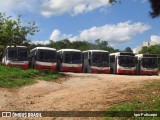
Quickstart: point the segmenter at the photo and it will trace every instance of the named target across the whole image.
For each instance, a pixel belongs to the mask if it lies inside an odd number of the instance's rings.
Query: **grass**
[[[121,111],[123,115],[127,114],[127,112],[129,113],[130,111],[135,112],[140,111],[138,112],[143,111],[160,111],[160,82],[156,82],[154,83],[148,84],[144,86],[145,87],[141,89],[139,93],[137,89],[136,95],[135,93],[132,97],[132,101],[131,99],[130,102],[125,103],[114,106],[106,110],[110,112],[115,111]],[[133,117],[106,117],[103,119],[108,120],[125,120],[127,119],[131,120],[129,119],[144,120],[148,120],[152,119],[155,120],[159,120],[160,118],[158,117],[137,117],[131,116]],[[125,114],[124,112],[125,110]]]
[[[14,67],[9,67],[0,65],[0,87],[13,87],[25,85],[34,83],[38,80],[47,80],[47,81],[51,80],[55,80],[62,76],[64,76],[64,74],[49,70],[36,70],[32,69],[24,70],[20,68]]]

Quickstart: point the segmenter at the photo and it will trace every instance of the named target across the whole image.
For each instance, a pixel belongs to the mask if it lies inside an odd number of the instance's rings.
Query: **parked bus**
[[[109,60],[109,52],[104,50],[86,50],[88,51],[84,51],[83,54],[83,72],[88,73],[110,73]]]
[[[29,54],[30,60],[30,65],[32,68],[39,69],[43,69],[56,70],[57,62],[56,53],[56,49],[47,47],[37,47],[35,48],[30,51],[30,56]]]
[[[137,72],[137,74],[144,75],[158,75],[158,55],[152,54],[137,54],[136,56],[138,57]]]
[[[134,53],[126,52],[116,52],[118,53],[114,53],[110,54],[110,61],[111,73],[116,74],[136,74],[136,70],[137,58],[136,58]]]
[[[60,49],[62,50],[58,50],[57,53],[57,69],[58,71],[67,72],[82,72],[82,62],[81,58],[82,54],[81,56],[81,51],[76,49]]]
[[[17,66],[23,69],[28,69],[29,65],[28,55],[29,51],[27,47],[25,46],[7,46],[4,51],[2,55],[2,64],[8,66]]]

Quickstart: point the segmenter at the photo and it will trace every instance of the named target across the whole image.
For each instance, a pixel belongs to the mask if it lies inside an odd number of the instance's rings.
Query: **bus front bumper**
[[[117,72],[119,74],[131,74],[135,75],[136,74],[136,70],[124,70],[118,69]]]
[[[61,72],[76,72],[81,73],[82,71],[82,67],[65,67],[63,66],[61,70]]]
[[[140,73],[142,75],[158,75],[158,71],[147,71],[141,70]]]
[[[110,72],[110,70],[106,69],[107,70],[103,70],[91,68],[91,73],[102,73],[109,74]]]
[[[52,66],[40,65],[36,65],[35,68],[39,70],[47,70],[45,69],[50,70],[51,70],[55,71],[56,70],[56,66]]]

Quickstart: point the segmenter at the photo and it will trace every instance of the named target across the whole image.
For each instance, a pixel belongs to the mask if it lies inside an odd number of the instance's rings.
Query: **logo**
[[[11,112],[2,112],[2,117],[12,117],[11,114]]]

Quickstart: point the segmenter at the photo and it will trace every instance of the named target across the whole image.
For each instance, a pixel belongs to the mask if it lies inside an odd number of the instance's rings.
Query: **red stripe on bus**
[[[82,67],[65,67],[63,65],[61,71],[64,72],[76,72],[81,73],[82,71]]]
[[[118,69],[117,73],[120,74],[136,74],[136,71],[134,70],[124,70]]]
[[[92,68],[91,69],[91,73],[102,73],[109,74],[110,72],[110,70],[106,69],[108,70],[100,70]]]
[[[50,66],[40,65],[36,65],[35,68],[39,70],[41,70],[46,69],[55,71],[56,70],[56,66]]]
[[[142,75],[158,75],[158,71],[147,71],[141,70],[140,73]]]

